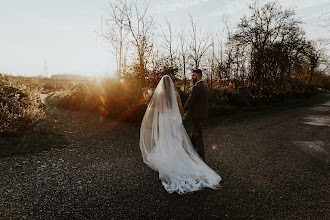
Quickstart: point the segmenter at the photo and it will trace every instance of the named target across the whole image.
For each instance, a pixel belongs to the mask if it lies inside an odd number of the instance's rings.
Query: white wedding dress
[[[174,86],[170,77],[165,75],[160,81],[154,92],[144,116],[141,126],[140,135],[140,147],[144,162],[153,169],[159,172],[159,177],[164,187],[169,194],[175,192],[182,194],[199,190],[205,187],[216,189],[219,185],[221,177],[208,166],[204,162],[195,151],[183,125],[176,98]]]

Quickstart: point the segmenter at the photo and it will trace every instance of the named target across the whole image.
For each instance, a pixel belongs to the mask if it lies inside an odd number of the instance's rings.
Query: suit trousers
[[[202,127],[203,120],[199,119],[192,119],[192,134],[190,139],[194,147],[201,158],[205,161],[205,155],[203,138]]]

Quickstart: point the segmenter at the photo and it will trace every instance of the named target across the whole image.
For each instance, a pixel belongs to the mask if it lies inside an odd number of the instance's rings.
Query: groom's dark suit
[[[204,145],[203,141],[202,126],[203,120],[207,118],[208,116],[209,93],[209,89],[202,81],[198,81],[193,87],[190,92],[190,94],[186,102],[184,107],[184,111],[187,112],[187,117],[191,118],[192,122],[192,132],[191,141],[193,145],[196,149],[201,158],[205,161]]]

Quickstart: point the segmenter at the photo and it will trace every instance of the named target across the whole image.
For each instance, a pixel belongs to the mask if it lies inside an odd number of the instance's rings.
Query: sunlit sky
[[[0,0],[0,73],[19,74],[28,76],[44,74],[44,65],[46,61],[48,74],[73,74],[94,75],[112,74],[116,67],[114,58],[110,52],[105,49],[103,42],[96,32],[100,29],[101,17],[107,18],[105,9],[110,0]],[[189,25],[188,11],[192,14],[194,18],[204,29],[216,30],[224,30],[223,17],[224,13],[228,16],[233,26],[237,23],[242,15],[248,13],[248,6],[254,0],[151,0],[150,12],[158,23],[164,23],[166,17],[176,30]],[[286,8],[293,8],[296,12],[295,17],[303,21],[303,28],[306,32],[308,39],[330,36],[330,27],[325,25],[330,23],[330,0],[278,0],[279,4]],[[258,0],[261,4],[269,1]]]

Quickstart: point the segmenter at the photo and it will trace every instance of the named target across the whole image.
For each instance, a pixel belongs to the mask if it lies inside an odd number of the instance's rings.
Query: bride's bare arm
[[[182,105],[180,96],[178,92],[176,92],[176,96],[178,104],[179,109],[181,114],[181,117],[184,113],[183,106]]]

